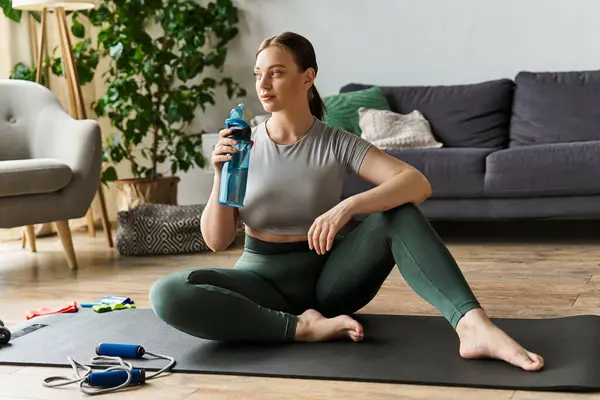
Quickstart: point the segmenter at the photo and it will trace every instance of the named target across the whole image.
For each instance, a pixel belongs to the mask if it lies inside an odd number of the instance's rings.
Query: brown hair
[[[283,32],[283,33],[266,38],[261,44],[256,54],[257,56],[261,51],[270,46],[281,46],[287,48],[292,54],[300,70],[304,71],[312,67],[315,71],[315,77],[318,69],[315,52],[313,46],[309,40],[298,34],[291,32]],[[310,88],[308,95],[309,106],[311,112],[317,119],[322,120],[326,107],[317,90],[314,84]]]

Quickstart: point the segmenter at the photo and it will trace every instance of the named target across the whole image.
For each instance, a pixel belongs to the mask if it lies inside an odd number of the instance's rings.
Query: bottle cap
[[[230,111],[230,117],[226,119],[225,124],[228,129],[232,129],[236,130],[231,135],[239,140],[244,140],[249,141],[251,138],[251,130],[249,126],[244,119],[243,102]]]
[[[231,110],[229,118],[232,119],[244,119],[244,112],[243,107],[244,109],[244,104],[242,103],[241,102],[238,106]]]

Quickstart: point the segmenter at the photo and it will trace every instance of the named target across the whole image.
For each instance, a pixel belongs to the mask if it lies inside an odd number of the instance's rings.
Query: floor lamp
[[[46,31],[48,9],[54,9],[57,19],[62,55],[63,71],[67,85],[69,99],[70,113],[73,118],[82,119],[87,118],[80,82],[74,59],[70,35],[66,17],[66,10],[83,10],[95,8],[95,0],[64,0],[60,1],[46,0],[12,0],[13,9],[42,12],[41,25],[41,34],[37,58],[37,69],[36,82],[41,84],[44,57],[47,38]],[[108,216],[102,185],[100,183],[97,192],[100,201],[103,227],[105,231],[109,247],[114,247],[110,223]],[[36,252],[34,226],[26,226],[26,232],[23,236],[23,246],[25,246],[25,236],[28,237],[32,252]],[[91,206],[86,213],[88,230],[91,236],[95,236],[94,220]]]

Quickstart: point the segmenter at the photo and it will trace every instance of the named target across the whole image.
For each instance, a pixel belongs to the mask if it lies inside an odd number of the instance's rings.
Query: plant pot
[[[177,191],[180,177],[163,177],[154,179],[123,179],[114,181],[117,192],[117,207],[118,211],[128,211],[135,208],[141,204],[148,203],[177,205]]]

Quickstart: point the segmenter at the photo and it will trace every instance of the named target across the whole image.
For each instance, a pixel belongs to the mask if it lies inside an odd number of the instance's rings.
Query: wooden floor
[[[474,291],[491,317],[546,317],[596,313],[600,312],[600,290],[596,288],[600,281],[600,234],[580,235],[591,226],[582,228],[548,225],[556,231],[548,238],[549,228],[545,226],[530,234],[520,226],[476,225],[472,229],[460,224],[436,227],[464,272]],[[107,247],[103,235],[91,238],[84,232],[76,232],[74,238],[80,269],[76,272],[69,271],[57,236],[38,239],[38,253],[33,254],[20,248],[20,242],[0,243],[0,316],[8,326],[23,322],[27,311],[43,307],[59,307],[74,301],[91,301],[107,294],[125,294],[133,298],[139,307],[148,308],[148,289],[155,280],[167,273],[188,267],[231,267],[241,252],[240,245],[224,253],[165,257],[123,258]],[[600,394],[569,394],[383,384],[226,376],[173,374],[152,382],[140,389],[103,396],[107,398],[130,399],[245,399],[392,399],[551,399],[600,398]],[[43,388],[41,378],[58,373],[71,374],[69,369],[0,366],[0,400],[15,399],[72,399],[85,397],[75,386],[59,389]],[[413,293],[395,268],[378,295],[362,312],[437,315],[434,309]]]

